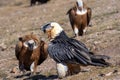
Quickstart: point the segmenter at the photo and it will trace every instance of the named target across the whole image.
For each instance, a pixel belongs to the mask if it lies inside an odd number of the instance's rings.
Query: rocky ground
[[[30,7],[29,0],[0,0],[0,80],[20,80],[24,79],[31,80],[44,80],[48,79],[53,80],[53,79],[58,80],[55,66],[55,62],[50,58],[48,57],[46,61],[38,67],[38,74],[34,76],[30,77],[29,76],[29,72],[28,72],[23,76],[17,73],[11,73],[11,71],[14,67],[18,66],[18,62],[15,57],[15,53],[14,51],[15,45],[18,41],[18,37],[32,32],[37,35],[40,38],[44,37],[46,42],[48,41],[46,37],[40,30],[40,26],[46,23],[51,21],[55,21],[61,24],[65,31],[70,37],[73,36],[73,32],[70,25],[68,17],[69,16],[65,13],[74,5],[75,1],[76,0],[52,0],[45,4],[33,6],[34,7]],[[89,27],[85,35],[79,38],[78,40],[81,41],[86,44],[87,47],[96,54],[102,54],[110,56],[112,58],[111,59],[107,61],[113,64],[109,67],[104,68],[98,67],[89,66],[85,67],[82,67],[82,69],[86,69],[89,71],[85,72],[81,72],[78,74],[71,76],[69,76],[61,80],[120,80],[120,4],[119,6],[120,2],[119,0],[84,0],[85,3],[92,8],[92,18],[91,22],[93,27]]]

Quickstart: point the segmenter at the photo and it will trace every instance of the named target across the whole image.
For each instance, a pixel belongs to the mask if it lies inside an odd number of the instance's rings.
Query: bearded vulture
[[[90,52],[86,46],[81,42],[75,39],[69,38],[66,34],[61,26],[56,22],[52,22],[48,23],[41,27],[41,30],[48,35],[48,37],[50,41],[50,43],[48,45],[48,53],[52,59],[53,58],[56,61],[57,65],[57,69],[59,78],[62,78],[66,76],[67,74],[68,68],[67,64],[69,63],[78,64],[86,66],[88,65],[97,66],[103,66],[101,67],[109,66],[109,63],[104,60],[107,58],[108,58],[108,56],[102,55],[95,55],[91,53],[93,52]]]
[[[41,41],[36,37],[38,36],[31,34],[27,34],[29,35],[25,35],[21,37],[19,37],[19,40],[17,44],[16,43],[15,51],[15,55],[17,59],[19,62],[19,67],[20,71],[25,72],[25,70],[30,70],[31,72],[31,74],[35,74],[36,72],[37,65],[39,65],[46,59],[48,54],[46,48],[47,48],[47,44],[43,41],[41,39]]]
[[[83,2],[82,0],[77,0],[77,1],[74,7],[73,6],[70,10],[69,9],[67,13],[69,16],[70,23],[75,34],[74,38],[75,37],[82,36],[85,31],[86,33],[86,27],[91,25],[88,24],[90,23],[92,11],[91,8],[87,7],[86,6]]]

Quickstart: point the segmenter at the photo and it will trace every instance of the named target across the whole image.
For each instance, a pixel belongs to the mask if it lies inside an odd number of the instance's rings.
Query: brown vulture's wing
[[[70,23],[73,29],[74,21],[76,18],[76,7],[72,7],[74,8],[70,8],[67,13],[69,16]]]
[[[38,65],[39,65],[46,59],[47,59],[48,54],[47,51],[47,44],[43,41],[41,39],[40,46],[40,53]]]
[[[15,51],[15,55],[18,60],[19,60],[19,55],[21,51],[22,47],[23,46],[21,41],[20,41],[16,44]]]
[[[89,23],[91,19],[92,13],[92,12],[91,8],[87,8],[87,24],[89,27]]]

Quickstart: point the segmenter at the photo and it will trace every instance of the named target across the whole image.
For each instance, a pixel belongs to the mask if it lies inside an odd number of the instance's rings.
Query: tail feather
[[[91,65],[98,66],[106,67],[111,65],[103,59],[98,59],[92,58],[92,62]]]
[[[93,52],[89,52],[92,57],[100,59],[110,59],[110,57],[105,55],[94,55],[94,53]]]
[[[106,62],[105,59],[107,59],[111,58],[105,55],[92,55],[91,57],[91,61],[93,61],[89,64],[96,66],[100,66],[105,67],[110,66],[110,63]]]

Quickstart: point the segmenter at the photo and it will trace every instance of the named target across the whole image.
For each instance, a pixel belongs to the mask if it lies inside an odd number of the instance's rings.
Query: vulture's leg
[[[35,74],[34,70],[35,64],[35,62],[33,62],[30,67],[31,75],[31,76]]]
[[[75,37],[78,37],[79,35],[79,30],[75,25],[74,28]]]
[[[65,78],[63,77],[67,76],[68,68],[66,64],[61,63],[57,63],[57,67],[58,77],[61,78]]]

